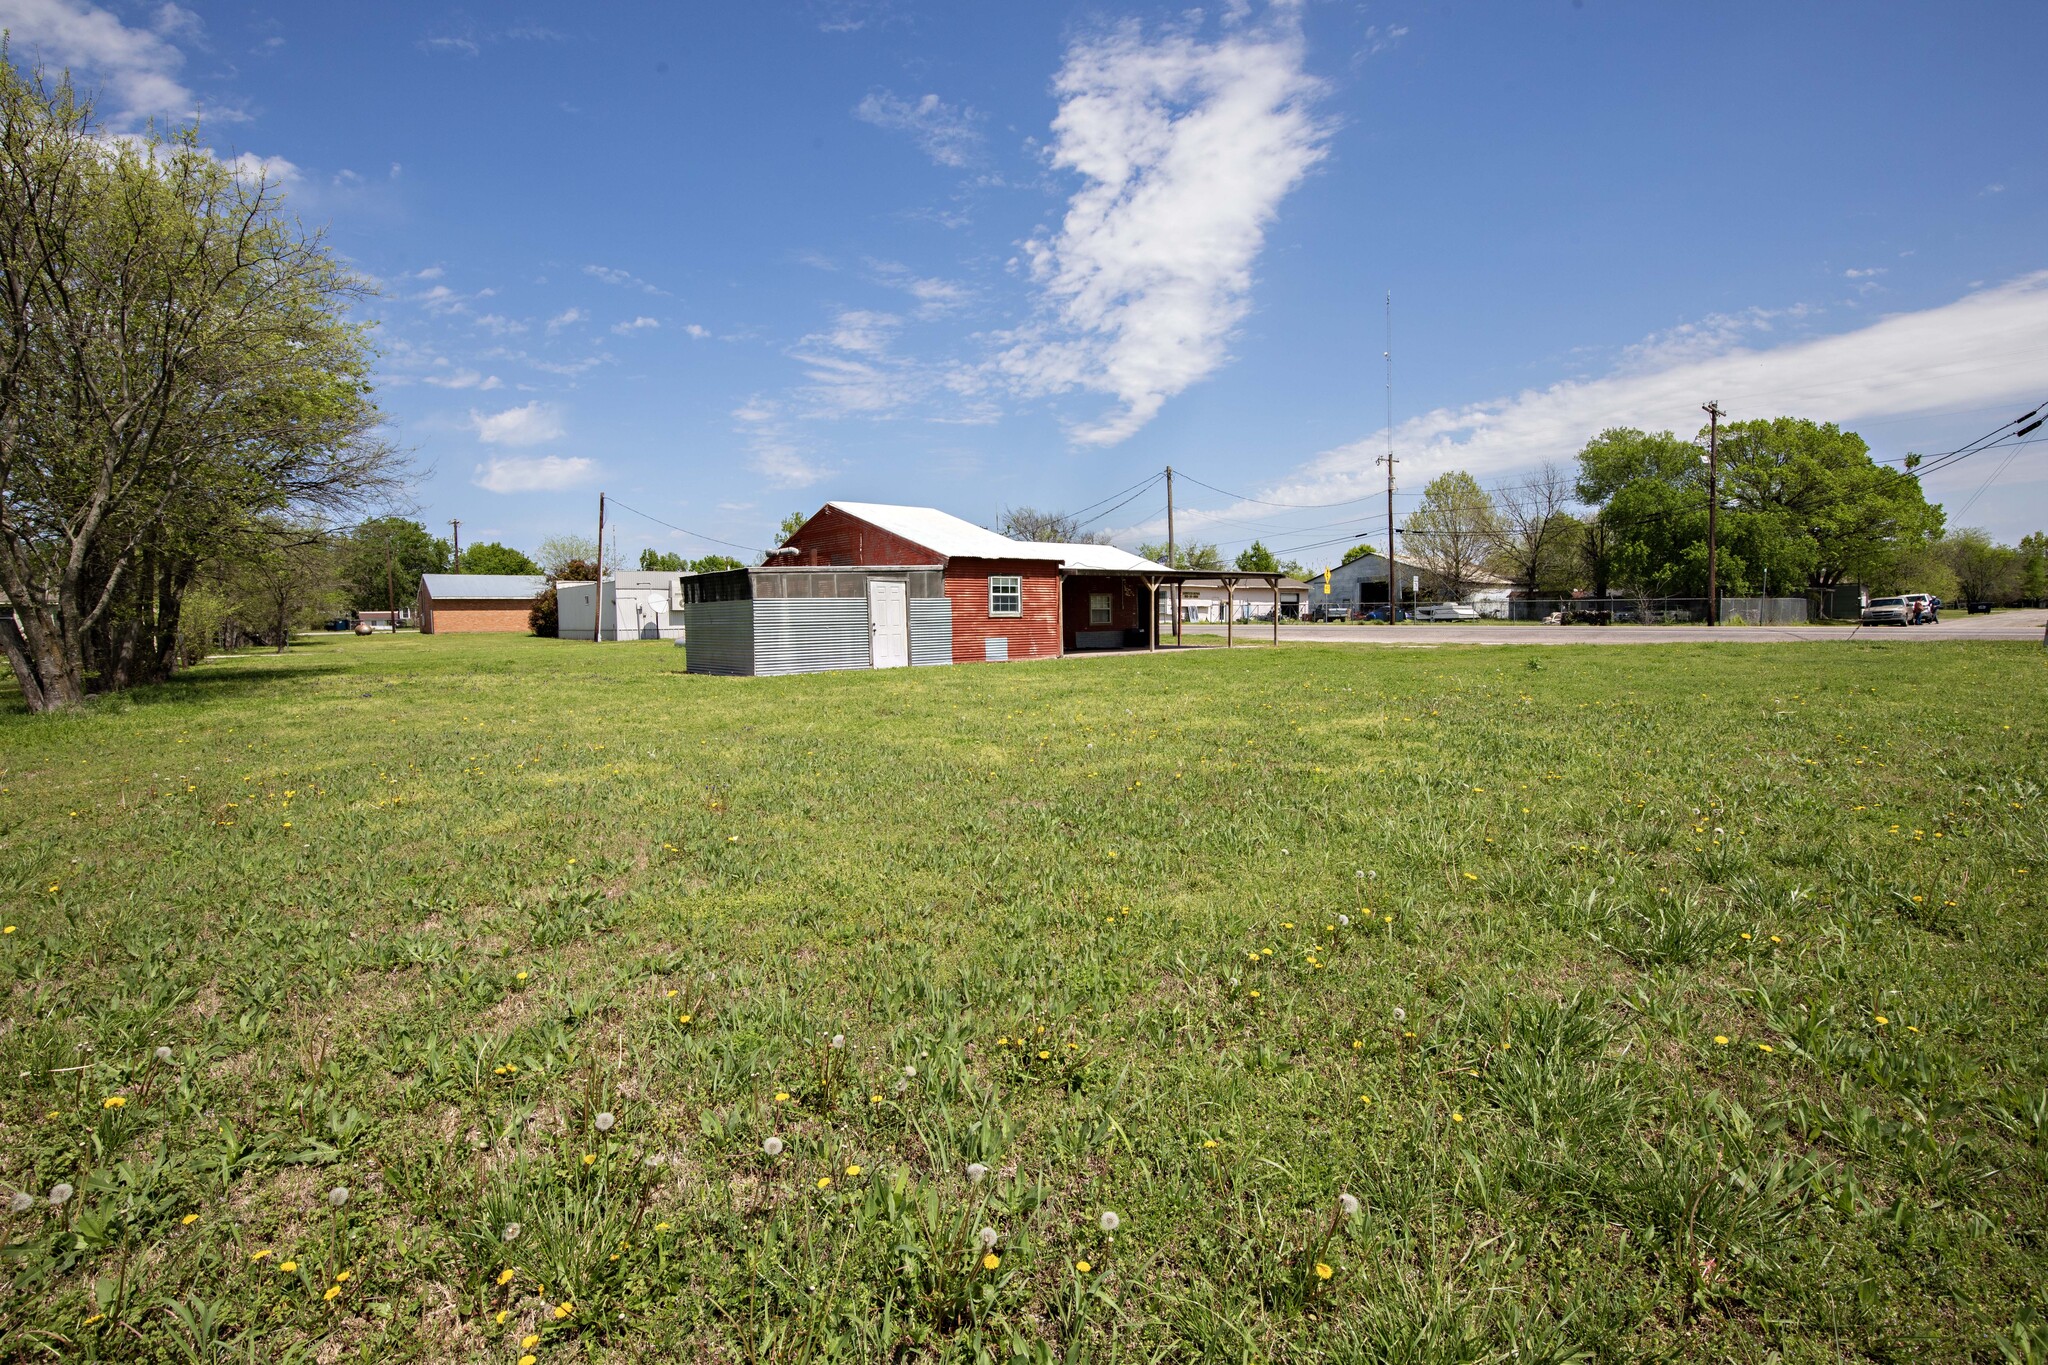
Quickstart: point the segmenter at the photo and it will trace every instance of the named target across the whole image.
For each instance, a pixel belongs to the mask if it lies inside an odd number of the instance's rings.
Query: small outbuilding
[[[557,584],[558,638],[591,641],[598,602],[602,600],[603,640],[683,640],[685,633],[680,581],[687,575],[672,572],[653,571],[615,574],[597,585],[589,582],[564,582]]]
[[[416,618],[422,634],[487,633],[524,633],[529,629],[530,611],[535,597],[546,588],[546,579],[538,575],[457,574],[424,574],[420,581],[416,601]]]

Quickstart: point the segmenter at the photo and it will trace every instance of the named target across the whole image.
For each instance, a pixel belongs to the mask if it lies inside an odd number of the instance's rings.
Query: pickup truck
[[[1905,597],[1894,597],[1873,598],[1860,612],[1860,624],[1907,626],[1911,624],[1912,607]]]

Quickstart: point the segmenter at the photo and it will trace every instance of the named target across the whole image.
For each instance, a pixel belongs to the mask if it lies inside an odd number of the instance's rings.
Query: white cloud
[[[1887,273],[1886,268],[1878,267],[1876,268],[1850,268],[1843,271],[1844,278],[1852,280],[1859,280],[1872,278]]]
[[[551,405],[536,401],[493,414],[487,414],[471,409],[470,423],[481,440],[487,443],[526,446],[539,444],[561,437],[565,432],[558,411]]]
[[[873,276],[881,283],[904,291],[917,301],[917,316],[922,320],[935,319],[963,307],[973,299],[973,291],[963,284],[939,278],[918,276],[907,267],[897,262],[870,260],[868,264]]]
[[[541,456],[537,457],[494,457],[474,467],[471,483],[488,491],[504,494],[564,490],[586,483],[595,470],[594,461],[579,457]]]
[[[516,335],[526,332],[526,324],[495,313],[478,315],[474,320],[476,325],[496,336]]]
[[[177,76],[185,58],[170,39],[196,31],[197,18],[174,4],[160,7],[150,28],[131,27],[113,13],[82,0],[6,0],[0,7],[0,27],[8,29],[15,59],[40,58],[53,69],[70,68],[102,88],[114,107],[108,111],[116,121],[139,124],[156,115],[189,120],[197,110],[198,100]],[[224,117],[222,111],[210,111],[210,119]]]
[[[834,471],[809,458],[807,450],[783,419],[779,403],[756,396],[733,411],[732,415],[750,451],[749,466],[775,488],[803,488],[820,481]]]
[[[593,264],[582,267],[584,273],[608,285],[635,288],[654,296],[670,297],[669,293],[625,270]]]
[[[1481,477],[1517,472],[1550,460],[1570,463],[1587,441],[1607,427],[1624,426],[1691,434],[1703,424],[1700,404],[1716,399],[1732,420],[1790,415],[1844,423],[2030,402],[2041,396],[2040,356],[2048,355],[2048,269],[1922,311],[1890,315],[1853,331],[1759,348],[1751,343],[1773,314],[1755,313],[1747,329],[1726,323],[1706,329],[1719,337],[1710,350],[1682,355],[1661,367],[1629,364],[1602,378],[1569,381],[1463,407],[1437,409],[1396,426],[1395,441],[1403,487],[1416,488],[1443,471],[1461,468]],[[1373,491],[1384,477],[1371,463],[1384,447],[1374,435],[1317,456],[1257,495],[1278,502],[1328,502]],[[1659,353],[1655,343],[1630,355]]]
[[[659,329],[660,323],[656,318],[642,315],[630,320],[614,324],[610,330],[617,335],[629,335],[637,331]]]
[[[1081,388],[1114,396],[1121,407],[1072,435],[1086,444],[1112,445],[1143,427],[1170,397],[1208,376],[1224,362],[1228,336],[1249,310],[1253,266],[1282,199],[1323,155],[1326,131],[1308,109],[1321,87],[1303,70],[1303,43],[1294,6],[1275,6],[1261,22],[1206,43],[1185,27],[1149,40],[1134,21],[1072,45],[1054,85],[1062,103],[1053,125],[1050,162],[1083,178],[1058,233],[1024,243],[1031,272],[1053,317],[1009,335],[994,367],[1022,392],[1044,394]]]
[[[565,327],[587,321],[589,314],[578,307],[573,306],[549,319],[546,324],[547,333],[553,334]]]
[[[933,93],[908,101],[888,91],[878,91],[869,94],[852,110],[856,117],[879,128],[908,133],[920,149],[939,165],[957,168],[966,166],[980,151],[981,135],[976,125],[978,115],[970,108],[947,104]]]
[[[502,387],[502,381],[495,375],[487,376],[478,371],[466,369],[460,369],[449,375],[428,375],[423,382],[434,386],[457,390],[475,389],[479,391],[491,391]]]
[[[708,329],[696,323],[685,324],[683,330],[686,335],[693,339],[706,339],[711,335]]]

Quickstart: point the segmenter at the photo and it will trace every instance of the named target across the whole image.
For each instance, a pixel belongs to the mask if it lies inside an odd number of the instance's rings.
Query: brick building
[[[545,578],[538,575],[426,574],[421,579],[417,597],[417,624],[422,634],[485,633],[525,633],[529,628],[529,614],[534,598],[547,587]]]

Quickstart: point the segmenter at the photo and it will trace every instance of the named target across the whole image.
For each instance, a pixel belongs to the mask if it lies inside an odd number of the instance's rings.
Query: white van
[[[1475,608],[1461,602],[1440,602],[1416,607],[1413,618],[1419,621],[1470,621],[1479,619],[1479,614]]]

